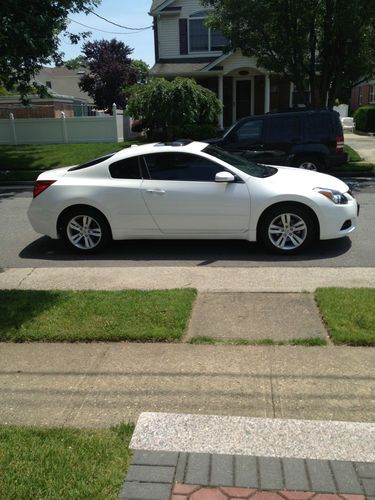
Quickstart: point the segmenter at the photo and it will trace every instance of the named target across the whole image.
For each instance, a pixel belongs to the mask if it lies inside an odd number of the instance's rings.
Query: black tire
[[[304,169],[312,171],[320,172],[324,172],[326,168],[325,169],[325,164],[323,160],[321,158],[313,156],[303,156],[305,157],[298,158],[295,163],[294,166],[297,168]]]
[[[61,223],[61,238],[65,245],[76,253],[83,254],[92,254],[100,252],[108,245],[111,240],[111,231],[108,223],[105,217],[98,211],[89,207],[77,207],[64,214]]]
[[[285,204],[269,209],[261,219],[258,234],[259,239],[263,246],[274,253],[289,255],[298,253],[306,249],[316,237],[317,233],[316,225],[309,211],[300,206],[293,204]]]

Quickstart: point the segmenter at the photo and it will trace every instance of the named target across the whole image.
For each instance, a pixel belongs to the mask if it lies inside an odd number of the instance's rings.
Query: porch
[[[230,126],[241,118],[252,115],[258,115],[273,112],[279,112],[286,111],[292,107],[294,103],[294,91],[293,87],[288,79],[275,75],[262,74],[255,70],[243,68],[227,75],[203,76],[194,75],[197,83],[213,91],[218,97],[223,104],[223,110],[219,118],[219,127],[224,129]]]

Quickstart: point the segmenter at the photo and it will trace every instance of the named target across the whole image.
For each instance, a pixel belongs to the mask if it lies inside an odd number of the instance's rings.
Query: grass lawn
[[[0,500],[31,499],[67,499],[84,500],[88,499],[103,500],[118,499],[122,484],[125,478],[129,457],[128,447],[134,426],[123,424],[113,428],[104,430],[47,429],[0,426]]]
[[[356,162],[361,161],[361,158],[359,154],[352,148],[349,145],[345,144],[344,147],[344,152],[348,153],[349,157],[349,162]]]
[[[74,144],[31,145],[0,146],[0,170],[45,170],[82,163],[108,153],[118,151],[133,144],[137,144],[141,142],[132,140],[121,143],[96,143]]]
[[[147,291],[120,291],[116,292],[98,291],[40,291],[18,290],[0,290],[0,341],[46,341],[50,342],[61,341],[73,342],[82,341],[122,341],[126,340],[143,342],[178,341],[184,333],[196,294],[195,289],[177,289],[175,290]]]
[[[335,169],[335,173],[344,172],[370,172],[374,170],[375,169],[375,165],[374,163],[364,162],[354,162],[352,163],[346,163],[342,165],[341,165]]]
[[[322,288],[316,290],[315,297],[325,322],[328,328],[329,334],[335,344],[345,344],[355,346],[375,346],[375,289],[360,288],[356,289],[334,288]]]

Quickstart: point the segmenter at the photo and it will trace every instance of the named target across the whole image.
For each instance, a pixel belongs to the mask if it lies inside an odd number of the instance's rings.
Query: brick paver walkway
[[[172,493],[171,500],[233,500],[237,499],[268,500],[358,500],[366,500],[364,495],[352,495],[324,494],[311,492],[289,491],[285,490],[281,491],[261,491],[253,489],[230,487],[210,488],[197,485],[175,484]]]
[[[299,459],[229,455],[214,455],[195,453],[162,452],[137,450],[134,454],[123,489],[120,496],[120,500],[216,500],[239,499],[266,500],[375,500],[375,462],[350,462],[330,460]]]

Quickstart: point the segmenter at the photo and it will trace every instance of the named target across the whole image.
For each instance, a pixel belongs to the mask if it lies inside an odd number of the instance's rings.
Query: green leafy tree
[[[99,0],[2,0],[0,11],[0,84],[9,90],[16,85],[20,94],[24,96],[33,89],[29,83],[42,66],[52,62],[58,65],[62,63],[62,55],[59,49],[59,34],[67,29],[69,23],[68,16],[73,13],[86,12],[99,4]],[[77,43],[81,36],[68,34],[72,43]],[[86,37],[89,33],[81,33],[82,38]]]
[[[276,73],[285,75],[295,83],[300,94],[304,96],[307,105],[314,107],[325,107],[328,97],[328,105],[333,105],[335,98],[347,99],[350,89],[357,80],[372,75],[375,71],[375,0],[203,0],[204,4],[215,8],[207,23],[212,27],[221,30],[228,39],[228,49],[241,49],[244,55],[257,57],[259,66]],[[313,90],[309,99],[308,86]]]
[[[82,55],[80,55],[75,58],[68,60],[63,63],[66,68],[72,70],[76,70],[82,67],[86,67],[87,62],[86,58]]]
[[[89,94],[93,99],[98,108],[111,110],[113,102],[122,109],[126,106],[129,93],[129,87],[138,82],[139,69],[133,63],[130,56],[133,50],[122,42],[112,39],[111,41],[101,40],[85,43],[82,49],[83,54],[86,61],[86,66],[88,73],[82,76],[79,85],[81,89]]]
[[[136,70],[137,74],[137,83],[141,83],[142,84],[147,83],[150,79],[150,69],[148,65],[142,60],[133,60],[131,64],[134,69]]]
[[[128,113],[136,119],[141,119],[143,126],[151,136],[157,135],[161,130],[161,139],[172,140],[175,136],[175,132],[183,125],[193,125],[216,124],[221,110],[221,103],[213,92],[197,84],[193,79],[179,77],[171,81],[161,78],[157,78],[144,85],[133,86],[128,106]]]

